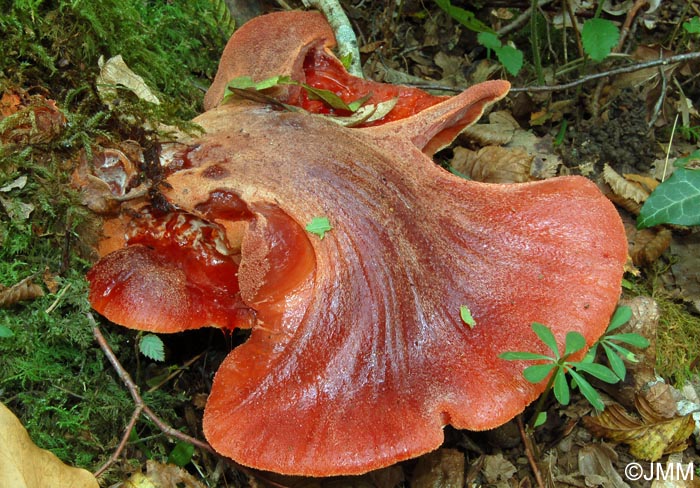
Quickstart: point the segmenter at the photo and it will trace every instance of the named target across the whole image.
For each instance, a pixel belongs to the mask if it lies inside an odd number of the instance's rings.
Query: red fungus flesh
[[[312,73],[303,74],[305,59],[328,56],[329,30],[317,13],[287,12],[261,17],[238,29],[227,47],[215,82],[206,98],[209,110],[195,120],[208,134],[190,142],[186,166],[168,176],[163,196],[186,219],[194,219],[219,242],[202,253],[176,237],[160,240],[161,232],[137,232],[127,247],[104,257],[89,274],[92,306],[109,319],[130,327],[167,332],[182,330],[189,324],[252,328],[248,341],[231,352],[217,372],[204,415],[204,433],[214,449],[244,465],[282,473],[321,476],[362,473],[431,451],[441,444],[445,424],[476,431],[499,426],[519,413],[544,390],[523,380],[521,363],[500,360],[498,354],[510,350],[547,353],[529,328],[534,320],[550,326],[560,344],[568,331],[578,331],[590,344],[602,334],[616,305],[626,252],[626,236],[617,212],[590,181],[577,176],[516,185],[491,185],[463,180],[437,167],[429,157],[509,90],[506,81],[479,83],[459,95],[419,107],[377,127],[348,129],[317,115],[283,112],[242,99],[216,108],[226,79],[247,74],[261,80],[280,73],[313,80]],[[323,68],[318,78],[339,78],[352,99],[363,83]],[[322,237],[304,231],[307,224],[318,216],[327,217],[333,228]],[[459,318],[461,305],[468,306],[477,324],[471,329]],[[215,263],[201,275],[187,266]],[[281,91],[288,101],[300,92]],[[165,288],[179,292],[164,299]],[[213,280],[199,279],[211,272]]]

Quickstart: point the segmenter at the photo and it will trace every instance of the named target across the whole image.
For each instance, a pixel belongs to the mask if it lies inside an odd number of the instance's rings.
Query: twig
[[[165,434],[169,436],[191,444],[202,449],[215,454],[213,448],[207,443],[187,435],[175,429],[159,418],[144,402],[139,392],[139,388],[117,359],[101,332],[92,315],[93,314],[87,313],[88,318],[93,327],[93,334],[100,347],[123,383],[125,384],[135,404],[135,408],[124,434],[117,448],[112,454],[107,462],[95,472],[95,478],[100,475],[119,458],[127,443],[130,434],[139,417],[143,414],[148,418]]]
[[[336,38],[339,56],[342,60],[350,56],[350,64],[347,71],[354,76],[364,78],[359,50],[356,36],[351,26],[348,18],[341,6],[338,0],[302,0],[305,6],[312,6],[322,12],[328,21],[332,28]]]
[[[621,30],[620,35],[619,41],[617,46],[615,52],[622,52],[622,48],[630,30],[632,23],[636,17],[639,10],[648,3],[648,0],[637,0],[626,16],[626,18]]]
[[[517,88],[512,88],[510,92],[529,92],[527,93],[558,91],[570,89],[586,83],[590,81],[621,74],[633,72],[652,67],[663,66],[680,62],[700,59],[700,52],[693,52],[682,54],[656,60],[635,64],[585,76],[568,83],[557,85],[546,85]]]
[[[525,449],[525,453],[530,465],[539,488],[545,488],[545,486],[541,474],[534,457],[532,442],[527,432],[526,432],[522,417],[522,414],[517,416],[517,421],[520,433]]]
[[[529,20],[532,13],[532,9],[533,8],[529,7],[513,21],[507,25],[497,31],[496,34],[500,37],[504,36],[515,30],[516,30],[524,26]],[[554,0],[539,0],[536,7],[540,8],[552,2]]]

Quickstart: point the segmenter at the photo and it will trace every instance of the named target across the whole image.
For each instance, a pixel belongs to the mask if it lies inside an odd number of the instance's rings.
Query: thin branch
[[[364,78],[357,39],[348,18],[338,0],[302,0],[305,6],[312,6],[322,12],[328,21],[336,37],[338,53],[341,59],[350,58],[350,64],[347,71],[352,75],[360,78]]]
[[[106,463],[95,472],[95,477],[99,476],[117,460],[123,451],[128,441],[129,436],[139,417],[143,414],[148,418],[165,434],[191,444],[209,452],[216,454],[212,447],[207,443],[176,430],[161,419],[146,405],[141,396],[138,387],[116,357],[111,348],[102,334],[92,315],[88,313],[88,318],[93,327],[93,334],[97,342],[121,380],[127,388],[135,404],[135,408],[121,441]]]
[[[513,21],[496,32],[499,37],[505,36],[511,32],[520,28],[527,24],[530,18],[533,9],[529,7],[520,15]],[[536,7],[540,8],[552,2],[554,0],[539,0]]]
[[[525,453],[530,465],[539,488],[545,488],[545,485],[535,459],[532,442],[530,436],[526,431],[522,417],[522,413],[516,417],[520,433],[525,449]]]
[[[626,73],[633,72],[652,67],[663,66],[686,61],[700,59],[700,51],[672,56],[662,59],[639,63],[585,76],[568,83],[557,85],[546,85],[516,88],[512,88],[510,92],[529,92],[527,93],[559,91],[570,89],[594,80]]]

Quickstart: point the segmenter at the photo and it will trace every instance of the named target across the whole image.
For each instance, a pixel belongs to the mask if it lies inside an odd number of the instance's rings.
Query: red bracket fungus
[[[581,177],[564,177],[524,184],[494,185],[463,180],[436,166],[429,157],[509,91],[506,81],[483,82],[452,98],[434,97],[417,90],[350,78],[330,52],[333,36],[320,13],[286,12],[256,18],[239,29],[226,47],[216,79],[206,97],[206,112],[194,120],[208,131],[180,155],[180,167],[170,173],[162,193],[174,210],[169,214],[145,207],[129,226],[124,247],[103,257],[89,273],[91,304],[110,320],[129,327],[160,332],[175,332],[205,326],[253,328],[248,341],[230,353],[217,373],[204,415],[204,433],[214,449],[244,465],[280,473],[319,476],[362,473],[428,452],[442,444],[444,425],[473,430],[496,428],[524,410],[544,389],[522,379],[523,365],[496,357],[506,350],[544,351],[529,326],[534,320],[550,326],[560,342],[568,331],[579,331],[590,344],[602,334],[617,302],[626,254],[626,238],[617,212],[592,183]],[[315,114],[282,111],[241,98],[219,106],[227,80],[246,74],[258,80],[279,74],[335,91],[350,101],[372,92],[371,104],[398,96],[397,112],[367,128],[346,128]],[[283,101],[320,112],[299,86],[284,86],[275,95]],[[317,216],[327,216],[333,228],[321,239],[303,229]],[[467,305],[476,323],[472,329],[460,319],[460,306]]]

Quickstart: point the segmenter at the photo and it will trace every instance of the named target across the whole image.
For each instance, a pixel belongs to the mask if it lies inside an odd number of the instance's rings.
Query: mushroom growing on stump
[[[318,13],[288,12],[259,17],[239,29],[227,46],[217,79],[207,96],[208,111],[194,120],[208,132],[189,143],[161,190],[172,212],[144,208],[128,229],[125,247],[102,258],[89,273],[91,304],[109,319],[128,327],[168,333],[204,326],[253,328],[249,339],[230,353],[218,370],[204,414],[204,433],[215,450],[246,466],[288,474],[319,476],[362,473],[434,450],[442,443],[444,425],[473,430],[493,429],[514,417],[543,392],[544,384],[530,384],[522,378],[523,365],[497,358],[505,350],[546,352],[529,327],[535,321],[549,325],[560,343],[568,331],[578,331],[590,344],[602,334],[617,302],[626,254],[626,237],[616,210],[590,181],[578,176],[522,184],[496,185],[463,180],[436,166],[428,156],[478,118],[486,107],[506,95],[509,84],[500,80],[479,84],[452,98],[432,97],[415,90],[350,79],[328,52],[333,37]],[[338,91],[356,99],[372,91],[375,103],[402,91],[401,115],[366,128],[345,128],[320,115],[286,111],[239,98],[217,107],[227,79],[247,74],[258,80],[285,73],[302,82],[313,77],[315,66],[307,60],[323,60],[320,78],[342,79]],[[284,101],[305,105],[300,87],[285,87],[276,94]],[[304,230],[316,217],[326,217],[333,228],[320,236]],[[477,325],[470,327],[460,317],[460,308],[467,305]]]

